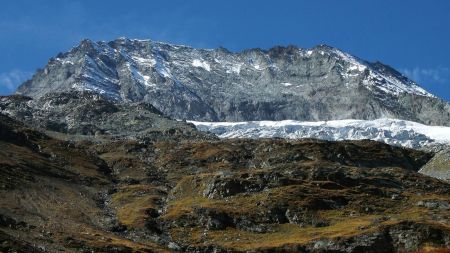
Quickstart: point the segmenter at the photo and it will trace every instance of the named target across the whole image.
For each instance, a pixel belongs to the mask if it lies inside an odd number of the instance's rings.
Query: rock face
[[[91,90],[113,100],[125,102],[145,102],[149,103],[166,115],[173,118],[206,121],[292,120],[373,119],[384,117],[395,118],[436,125],[450,125],[450,107],[449,103],[435,97],[390,67],[379,63],[370,63],[352,56],[337,49],[323,45],[308,49],[303,49],[292,46],[286,47],[275,47],[268,50],[252,49],[237,53],[230,52],[222,48],[207,50],[167,44],[145,40],[131,40],[122,38],[109,42],[96,42],[85,40],[68,52],[60,54],[50,60],[47,66],[35,74],[32,79],[20,86],[16,93],[38,98],[48,93],[75,90]]]

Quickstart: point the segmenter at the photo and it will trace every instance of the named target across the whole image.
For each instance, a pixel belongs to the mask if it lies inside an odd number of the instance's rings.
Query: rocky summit
[[[394,70],[380,63],[369,63],[327,46],[304,49],[293,47],[277,47],[266,51],[257,49],[234,53],[223,49],[205,50],[150,41],[120,39],[110,42],[93,42],[86,39],[77,47],[50,60],[48,65],[20,87],[16,95],[0,96],[0,252],[14,253],[97,252],[133,253],[154,252],[240,252],[369,253],[450,252],[450,201],[448,127],[432,126],[396,119],[329,121],[309,123],[295,121],[230,123],[192,122],[184,119],[204,120],[295,119],[303,120],[394,117],[430,124],[449,125],[449,104],[427,92]]]
[[[306,120],[310,121],[325,120],[395,118],[433,125],[450,125],[450,104],[432,95],[392,68],[379,62],[371,63],[358,58],[330,46],[322,45],[309,49],[304,49],[293,46],[272,48],[268,50],[251,49],[240,52],[231,52],[223,48],[213,49],[200,49],[145,40],[133,40],[122,38],[109,42],[84,40],[68,52],[59,54],[51,60],[28,81],[18,88],[18,94],[39,98],[52,91],[90,90],[102,95],[111,100],[125,102],[147,102],[166,115],[178,119],[205,121],[289,120]]]

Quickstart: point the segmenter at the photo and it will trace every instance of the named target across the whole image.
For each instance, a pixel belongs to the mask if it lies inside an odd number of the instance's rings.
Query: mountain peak
[[[85,40],[69,52],[60,55],[34,76],[32,80],[20,86],[17,93],[35,97],[39,97],[49,92],[74,90],[89,90],[100,94],[113,100],[135,102],[142,101],[152,103],[157,109],[174,118],[205,121],[268,120],[294,119],[299,120],[325,120],[350,118],[361,119],[374,119],[382,117],[401,118],[428,124],[449,124],[450,120],[449,105],[424,90],[415,83],[388,66],[380,63],[370,63],[338,49],[324,44],[308,49],[303,49],[295,46],[275,47],[268,50],[254,49],[233,53],[223,48],[208,50],[145,40],[119,38],[110,42]]]
[[[331,50],[337,50],[336,48],[326,44],[320,44],[312,48],[318,49],[325,50],[333,51]]]

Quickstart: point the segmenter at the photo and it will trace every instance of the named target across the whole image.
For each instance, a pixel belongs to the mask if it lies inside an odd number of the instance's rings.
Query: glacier
[[[318,121],[313,122],[307,121],[284,120],[282,121],[258,121],[236,122],[210,122],[188,121],[196,126],[198,130],[211,132],[221,138],[279,138],[292,139],[313,138],[333,141],[342,140],[357,140],[368,139],[383,142],[392,145],[401,146],[411,148],[420,148],[427,146],[438,144],[450,144],[450,127],[438,126],[431,126],[404,120],[384,118],[373,120],[360,120],[350,119],[346,120]]]

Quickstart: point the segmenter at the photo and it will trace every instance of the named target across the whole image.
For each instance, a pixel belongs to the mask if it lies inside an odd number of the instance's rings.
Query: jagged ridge
[[[331,47],[322,45],[309,49],[304,49],[293,46],[272,48],[268,50],[252,49],[237,53],[231,52],[223,48],[213,49],[200,49],[145,40],[132,40],[121,38],[110,42],[95,42],[85,40],[68,52],[51,59],[46,67],[38,72],[18,89],[18,93],[34,97],[40,97],[49,92],[76,90],[91,90],[99,93],[110,99],[125,102],[147,101],[165,114],[174,118],[207,121],[283,120],[288,119],[313,121],[339,119],[374,119],[382,117],[397,118],[435,125],[450,125],[450,104],[425,91],[416,84],[388,66],[378,63],[370,63]]]

